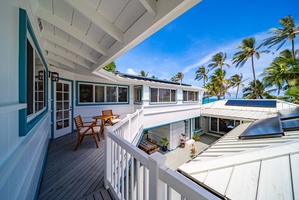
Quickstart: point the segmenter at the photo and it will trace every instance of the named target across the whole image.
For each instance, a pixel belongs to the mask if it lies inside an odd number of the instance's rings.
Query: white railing
[[[141,109],[132,114],[127,114],[127,116],[119,122],[113,126],[111,127],[107,127],[107,130],[116,134],[120,136],[125,139],[131,143],[135,145],[138,143],[138,139],[139,139],[143,131],[143,120],[144,116],[143,111],[144,111],[142,107]]]
[[[166,157],[163,155],[157,152],[151,155],[148,155],[135,146],[142,132],[143,126],[143,109],[137,111],[133,114],[128,116],[120,122],[108,130],[105,136],[106,150],[105,158],[106,162],[105,181],[105,187],[111,191],[116,198],[129,200],[130,199],[156,200],[173,199],[219,199],[180,174],[168,168],[165,164]]]

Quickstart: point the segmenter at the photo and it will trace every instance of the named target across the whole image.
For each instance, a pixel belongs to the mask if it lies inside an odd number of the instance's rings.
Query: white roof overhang
[[[40,34],[42,38],[43,47],[46,51],[47,55],[47,61],[53,66],[76,73],[86,72],[95,73],[114,60],[138,44],[189,9],[201,1],[199,0],[97,0],[88,0],[84,1],[78,0],[30,0],[34,14],[37,18],[40,26]]]

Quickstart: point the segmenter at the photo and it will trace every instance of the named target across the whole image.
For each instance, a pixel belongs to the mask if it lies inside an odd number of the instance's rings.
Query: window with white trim
[[[45,68],[41,61],[40,57],[37,52],[37,51],[34,46],[32,41],[31,38],[27,37],[27,80],[26,78],[27,86],[27,113],[28,119],[26,120],[29,120],[36,116],[38,113],[46,108],[46,80],[47,76],[45,74]]]
[[[196,91],[183,91],[183,101],[192,102],[197,102],[198,100],[198,92]]]
[[[78,95],[79,99],[78,103],[80,104],[89,103],[98,103],[102,104],[111,103],[128,103],[128,86],[116,86],[99,84],[79,83],[78,86]]]
[[[151,96],[151,103],[159,103],[176,102],[176,90],[174,89],[155,88],[150,88]]]

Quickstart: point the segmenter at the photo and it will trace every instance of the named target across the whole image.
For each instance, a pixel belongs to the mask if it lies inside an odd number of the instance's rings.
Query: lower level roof
[[[299,130],[286,132],[281,138],[265,138],[246,140],[239,140],[238,136],[252,123],[246,123],[240,125],[226,135],[221,138],[213,145],[190,162],[186,163],[178,168],[180,172],[204,187],[222,197],[232,199],[293,199],[299,196]]]

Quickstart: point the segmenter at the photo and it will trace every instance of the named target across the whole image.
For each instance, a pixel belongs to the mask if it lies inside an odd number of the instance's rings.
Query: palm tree
[[[287,40],[291,41],[292,45],[292,53],[294,61],[296,59],[295,52],[295,44],[294,40],[299,32],[299,25],[297,28],[295,22],[295,21],[292,16],[287,16],[283,18],[278,22],[282,25],[282,28],[271,28],[269,33],[271,33],[275,35],[265,39],[263,45],[271,47],[277,44],[279,44],[278,48],[276,49],[278,50],[284,45]]]
[[[119,72],[116,68],[116,66],[113,60],[112,62],[107,65],[102,69],[105,69],[107,71],[115,73],[115,72]]]
[[[148,72],[146,72],[143,70],[141,70],[139,76],[146,77],[148,76]]]
[[[221,68],[218,68],[218,69],[214,71],[213,75],[210,77],[211,81],[212,86],[213,85],[215,93],[216,91],[216,95],[217,97],[219,101],[222,95],[223,97],[225,93],[229,87],[227,87],[228,80],[226,78],[225,80],[226,71]]]
[[[226,59],[227,55],[226,57],[226,53],[220,52],[218,53],[217,53],[213,56],[211,61],[212,63],[208,65],[208,68],[211,70],[217,67],[218,65],[221,69],[223,65],[224,66],[230,67],[230,65],[226,63],[224,63]]]
[[[178,82],[179,81],[177,77],[175,76],[174,75],[171,79],[171,81],[176,82]]]
[[[215,88],[211,82],[208,82],[204,87],[206,90],[206,92],[205,92],[208,99],[208,104],[210,101],[210,99],[209,98],[213,96],[216,96],[218,92],[217,93],[217,88]]]
[[[258,98],[262,99],[266,98],[267,99],[274,99],[276,98],[272,95],[268,93],[273,91],[273,89],[271,90],[266,91],[266,87],[265,86],[261,81],[257,80],[254,82],[255,81],[251,81],[247,87],[243,89],[243,98],[248,99],[255,99],[257,94],[258,96]],[[256,84],[258,85],[255,85]]]
[[[291,101],[297,104],[299,104],[299,86],[294,86],[296,87],[292,87],[287,90],[285,95],[291,99]]]
[[[205,70],[207,69],[203,66],[199,67],[195,73],[196,75],[194,80],[198,80],[198,81],[202,79],[203,79],[203,88],[205,85],[205,81],[208,81],[208,77],[207,75],[209,71],[210,70]]]
[[[184,76],[185,75],[181,72],[178,72],[176,75],[171,78],[171,81],[176,82],[180,81],[180,84],[182,84],[182,80]]]
[[[243,66],[250,57],[251,59],[254,82],[256,82],[256,79],[254,65],[254,60],[253,56],[254,56],[258,59],[260,58],[260,54],[263,53],[267,53],[271,52],[267,50],[263,50],[259,51],[258,50],[262,45],[262,44],[255,48],[255,38],[253,37],[251,38],[247,38],[242,41],[242,46],[239,46],[236,48],[242,50],[236,53],[235,53],[232,59],[232,63],[237,65],[235,66],[238,67],[243,67]],[[256,94],[256,98],[258,98],[258,94]],[[253,84],[256,85],[258,84]]]
[[[270,67],[264,69],[263,73],[260,75],[264,77],[263,78],[262,80],[266,87],[270,87],[275,86],[278,93],[278,96],[286,83],[287,85],[287,78],[289,74],[289,68],[287,64],[278,62],[272,62]]]
[[[182,83],[182,82],[184,75],[182,72],[177,72],[179,73],[175,76],[179,79],[177,80],[180,80],[181,85]]]
[[[239,76],[239,74],[236,74],[232,76],[231,77],[230,79],[232,83],[232,87],[234,88],[237,87],[236,98],[237,99],[238,94],[240,85],[242,87],[245,85],[242,83],[248,79],[244,80],[242,80],[243,78],[242,72]]]

